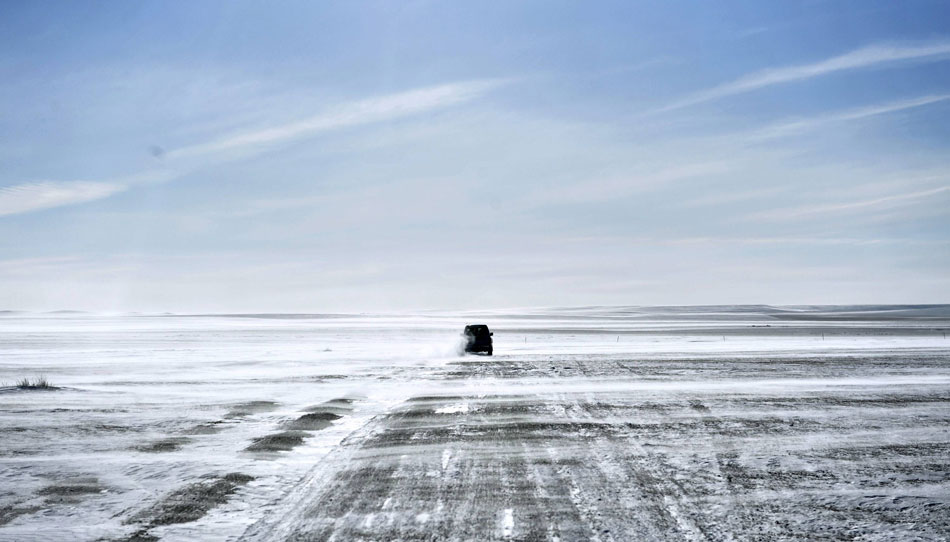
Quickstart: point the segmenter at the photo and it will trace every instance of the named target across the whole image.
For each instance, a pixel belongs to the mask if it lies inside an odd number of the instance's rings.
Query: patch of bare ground
[[[442,402],[459,401],[467,398],[463,396],[453,395],[438,396],[440,395],[429,395],[425,396],[417,396],[413,397],[408,400],[410,402]]]
[[[158,540],[155,536],[147,532],[154,527],[195,521],[206,515],[213,508],[227,502],[231,495],[242,486],[253,480],[253,477],[240,473],[231,473],[223,476],[210,478],[184,486],[164,497],[161,501],[131,517],[125,523],[129,525],[140,523],[143,527],[119,542],[144,542]]]
[[[139,531],[132,534],[127,537],[122,539],[116,542],[158,542],[160,539],[156,536],[150,534],[144,531]]]
[[[233,405],[224,417],[227,418],[240,418],[263,412],[267,412],[276,409],[278,405],[277,402],[264,400],[256,400]]]
[[[353,404],[356,400],[349,398],[335,398],[316,405],[311,406],[304,409],[305,412],[318,413],[332,413],[341,416],[351,413],[354,409]]]
[[[316,405],[311,406],[304,409],[306,413],[295,420],[287,423],[285,426],[289,429],[306,430],[319,430],[330,426],[332,422],[341,418],[353,412],[355,399],[349,398],[335,398]]]
[[[35,495],[43,498],[42,503],[26,505],[22,502],[4,505],[0,506],[0,526],[5,525],[20,516],[38,512],[52,505],[63,504],[75,504],[87,496],[99,494],[105,491],[104,487],[99,484],[97,479],[93,477],[78,477],[60,480],[37,491]]]
[[[341,415],[331,412],[312,412],[303,415],[296,419],[285,424],[285,428],[293,430],[322,430],[332,425],[332,422],[342,417]]]
[[[303,443],[304,439],[311,434],[306,431],[319,431],[331,426],[333,422],[352,412],[354,399],[348,398],[336,398],[304,409],[306,413],[293,420],[288,421],[283,424],[284,431],[253,439],[253,443],[247,447],[244,451],[257,452],[272,452],[289,451]]]
[[[200,424],[185,430],[183,433],[187,435],[206,435],[215,434],[224,429],[225,422],[222,420],[217,420]]]
[[[152,453],[162,453],[176,451],[186,444],[190,442],[190,439],[183,437],[169,437],[135,447],[134,449],[141,452]]]
[[[46,497],[46,503],[74,503],[89,495],[101,493],[106,489],[99,484],[97,478],[77,478],[69,480],[65,480],[45,487],[38,491],[36,495]]]
[[[295,447],[303,443],[304,438],[310,435],[306,432],[297,430],[291,430],[264,436],[254,439],[253,443],[246,448],[245,451],[256,452],[269,452],[290,451]]]
[[[39,511],[42,507],[36,506],[5,505],[6,506],[0,506],[0,526],[6,525],[18,517],[22,515],[30,514]]]

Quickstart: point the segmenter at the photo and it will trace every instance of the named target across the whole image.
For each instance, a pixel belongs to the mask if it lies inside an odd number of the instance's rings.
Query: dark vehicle
[[[464,349],[465,353],[485,353],[490,356],[493,355],[492,334],[486,325],[466,325],[463,334],[466,341]]]

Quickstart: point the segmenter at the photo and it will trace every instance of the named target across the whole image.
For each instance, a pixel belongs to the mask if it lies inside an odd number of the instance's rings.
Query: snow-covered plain
[[[401,315],[119,315],[7,313],[0,319],[0,540],[180,540],[410,538],[507,539],[726,539],[840,536],[862,539],[945,539],[950,513],[950,308],[936,307],[614,307]],[[459,356],[459,331],[467,323],[487,323],[495,333],[495,357]],[[16,381],[43,375],[57,390],[20,390]]]

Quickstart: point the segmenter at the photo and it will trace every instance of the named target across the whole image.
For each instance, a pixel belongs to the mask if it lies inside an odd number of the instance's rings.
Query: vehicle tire
[[[493,349],[491,348],[490,347],[487,351],[487,355],[490,356],[494,355],[493,354]]]

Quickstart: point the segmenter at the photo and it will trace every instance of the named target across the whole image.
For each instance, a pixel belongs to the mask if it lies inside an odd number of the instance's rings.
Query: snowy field
[[[0,540],[487,540],[737,540],[760,539],[946,540],[950,529],[950,313],[949,307],[757,307],[589,308],[461,314],[369,315],[120,315],[5,313],[0,325]],[[495,357],[458,355],[459,332],[466,323],[486,323],[494,330]],[[44,376],[55,389],[19,389],[18,380]]]

